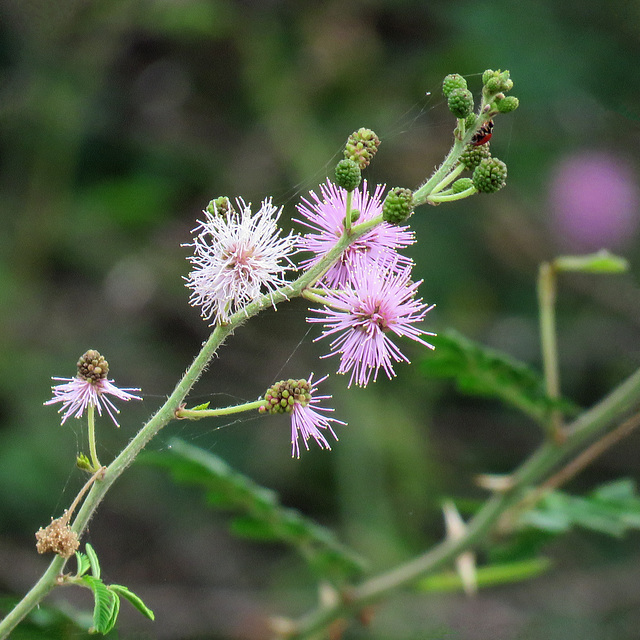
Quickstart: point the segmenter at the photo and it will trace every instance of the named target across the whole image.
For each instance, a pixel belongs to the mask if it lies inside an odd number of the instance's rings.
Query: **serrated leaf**
[[[75,554],[77,565],[77,571],[76,575],[79,577],[83,576],[88,570],[91,566],[88,558],[86,554],[79,552],[75,552]]]
[[[155,616],[152,610],[146,606],[140,597],[132,592],[124,585],[113,584],[109,586],[110,590],[129,601],[136,609],[146,617],[153,621]]]
[[[116,595],[110,591],[102,581],[92,576],[87,575],[82,578],[82,582],[88,585],[94,595],[93,629],[97,632],[104,634],[106,629],[111,622],[115,605]]]
[[[427,375],[454,378],[460,391],[469,394],[496,398],[524,412],[541,424],[547,424],[552,411],[558,410],[571,414],[577,412],[577,407],[564,399],[559,400],[550,398],[546,393],[544,382],[541,376],[525,364],[514,359],[509,356],[470,340],[453,330],[447,330],[430,339],[436,350],[421,362],[421,371]]]
[[[92,574],[95,578],[100,579],[101,575],[101,571],[100,566],[97,555],[95,551],[91,545],[88,542],[85,546],[85,550],[92,570]]]
[[[177,439],[172,439],[167,453],[155,452],[146,454],[143,459],[166,468],[176,481],[201,487],[205,490],[207,503],[211,506],[232,512],[235,516],[231,521],[231,530],[236,534],[256,539],[284,542],[296,548],[312,567],[323,567],[322,577],[339,580],[363,571],[364,563],[356,554],[339,543],[331,531],[318,525],[295,510],[286,508],[281,505],[275,492],[257,484],[252,480],[233,469],[224,461],[210,452],[195,447]],[[325,553],[321,561],[315,561],[315,557]]]

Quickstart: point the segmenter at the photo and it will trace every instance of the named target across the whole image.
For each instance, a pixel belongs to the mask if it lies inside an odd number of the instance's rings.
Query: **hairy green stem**
[[[473,186],[472,186],[458,193],[454,193],[450,190],[444,193],[433,194],[428,197],[428,201],[436,203],[445,202],[449,202],[464,199],[473,195],[477,193],[477,189]]]
[[[468,131],[460,138],[456,136],[454,143],[442,164],[427,181],[413,193],[413,198],[415,206],[423,205],[430,200],[429,196],[437,190],[448,184],[450,174],[454,173],[453,177],[457,177],[460,172],[456,166],[466,146],[480,126],[489,119],[485,117],[478,117],[476,125]]]
[[[431,191],[429,199],[432,199],[433,195],[439,193],[466,169],[465,165],[459,164],[443,179],[436,185],[434,187]]]
[[[92,467],[91,471],[95,472],[102,468],[97,456],[95,430],[95,407],[89,403],[87,410],[88,434],[89,445]]]
[[[313,637],[338,619],[353,615],[366,606],[376,602],[400,587],[410,585],[418,579],[451,563],[463,552],[475,546],[487,537],[507,510],[519,504],[528,489],[542,481],[564,459],[580,450],[588,442],[619,421],[640,403],[640,368],[596,405],[582,414],[566,428],[566,439],[560,444],[550,441],[545,442],[512,474],[513,481],[507,491],[492,496],[469,522],[463,536],[457,539],[446,539],[423,554],[379,576],[374,577],[348,590],[342,599],[332,605],[322,606],[295,622],[284,636],[289,640],[301,640]]]
[[[352,210],[353,190],[347,192],[346,197],[344,226],[347,233],[351,231],[352,227]]]
[[[237,405],[223,407],[216,409],[204,409],[200,410],[178,409],[175,414],[175,418],[182,419],[197,420],[209,417],[225,416],[257,409],[264,404],[264,398],[258,400]]]

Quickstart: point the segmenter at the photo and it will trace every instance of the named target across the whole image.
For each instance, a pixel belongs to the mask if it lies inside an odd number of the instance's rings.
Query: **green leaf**
[[[115,626],[119,614],[120,606],[120,598],[114,593],[114,605],[112,613],[110,618],[102,632],[105,635],[109,633]]]
[[[196,406],[189,410],[193,411],[197,411],[206,410],[208,409],[210,405],[210,401],[208,401],[204,403]]]
[[[520,519],[521,524],[549,532],[561,532],[578,527],[616,537],[622,537],[628,530],[640,529],[640,499],[634,482],[628,478],[603,485],[585,497],[574,496],[558,491],[545,496],[535,508],[523,514]]]
[[[624,258],[614,255],[603,249],[595,253],[578,256],[562,256],[554,259],[553,264],[558,272],[577,272],[601,274],[614,274],[626,272],[629,268],[628,261]]]
[[[81,577],[87,572],[91,565],[89,560],[86,554],[80,552],[76,552],[75,554],[77,565],[77,574],[76,572],[77,577]]]
[[[497,398],[509,405],[517,408],[541,424],[546,424],[552,411],[560,410],[566,413],[576,413],[577,407],[566,400],[556,400],[547,396],[542,377],[526,365],[506,355],[469,340],[454,330],[448,330],[430,339],[436,349],[420,363],[421,372],[430,376],[455,378],[459,391],[469,394]]]
[[[153,611],[145,605],[141,598],[132,592],[124,585],[112,584],[108,588],[115,593],[129,601],[138,611],[148,618],[153,621],[155,618]]]
[[[242,516],[233,518],[230,529],[233,533],[239,536],[264,541],[277,541],[280,537],[275,527],[269,522],[250,516]]]
[[[91,545],[88,542],[85,546],[85,550],[92,570],[92,574],[95,578],[100,579],[101,575],[101,571],[97,555],[95,551]]]
[[[82,580],[92,591],[94,595],[93,629],[97,632],[104,634],[106,629],[112,624],[113,613],[116,606],[116,600],[117,596],[108,589],[101,580],[93,576],[85,575]]]
[[[210,452],[195,447],[177,439],[172,439],[167,452],[149,452],[142,459],[166,468],[177,482],[198,486],[205,490],[207,503],[214,508],[230,511],[235,516],[231,521],[231,531],[238,535],[255,539],[284,542],[294,547],[314,570],[320,570],[322,578],[340,580],[363,571],[364,563],[356,554],[339,543],[331,531],[318,525],[295,510],[286,508],[281,505],[275,492],[259,485],[233,469],[224,461]]]
[[[477,584],[479,588],[523,581],[537,577],[549,570],[551,563],[547,558],[535,558],[521,561],[483,566],[476,569]],[[450,571],[424,577],[417,583],[417,587],[420,591],[437,592],[457,591],[463,589],[462,581],[458,573]]]
[[[76,461],[76,465],[79,469],[93,473],[92,472],[93,466],[91,462],[88,457],[84,454],[78,454]]]

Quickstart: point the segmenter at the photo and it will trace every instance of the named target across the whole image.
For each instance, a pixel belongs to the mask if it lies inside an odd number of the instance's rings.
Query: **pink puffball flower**
[[[280,381],[269,388],[265,394],[264,404],[258,409],[262,413],[289,413],[291,417],[291,431],[292,457],[300,458],[300,439],[308,452],[309,448],[308,442],[312,437],[321,449],[332,449],[323,431],[330,433],[337,441],[338,439],[330,423],[346,425],[346,423],[331,417],[325,416],[322,412],[333,412],[333,408],[318,406],[321,401],[330,399],[331,395],[316,395],[317,388],[328,376],[322,378],[313,384],[313,372],[308,379]]]
[[[325,288],[324,307],[314,310],[323,317],[308,318],[309,322],[324,323],[325,327],[321,336],[315,340],[330,336],[336,336],[330,344],[330,352],[327,356],[340,355],[339,374],[351,373],[349,387],[354,383],[365,388],[373,375],[374,383],[381,367],[390,379],[395,375],[392,362],[410,361],[390,339],[390,335],[405,336],[431,349],[435,347],[422,339],[423,335],[436,335],[415,327],[435,305],[428,306],[414,296],[422,281],[414,282],[410,280],[410,266],[400,267],[388,271],[361,267],[354,271],[352,283],[336,290]]]
[[[250,204],[246,205],[242,199],[237,199],[238,211],[231,209],[225,213],[207,210],[203,212],[206,217],[194,230],[196,234],[193,242],[185,245],[194,247],[194,255],[187,258],[194,267],[187,279],[187,287],[193,290],[190,299],[191,306],[201,306],[201,315],[207,319],[213,319],[212,324],[226,323],[230,316],[261,296],[264,290],[271,296],[275,290],[286,284],[283,273],[293,268],[289,255],[294,251],[295,236],[291,234],[280,238],[281,230],[277,224],[282,211],[273,205],[271,199],[264,200],[259,211],[252,215]]]
[[[412,263],[411,259],[397,253],[398,250],[411,245],[415,240],[413,232],[406,226],[393,225],[382,222],[350,244],[341,257],[323,276],[322,281],[330,287],[335,287],[349,282],[355,268],[374,264],[382,266],[394,265],[398,268]],[[320,187],[320,196],[311,190],[309,200],[303,198],[297,209],[303,218],[297,221],[310,229],[310,232],[300,237],[298,244],[300,249],[311,252],[313,256],[301,261],[301,268],[308,269],[317,263],[334,247],[344,231],[347,191],[328,181]],[[378,185],[372,195],[368,193],[366,179],[360,188],[355,190],[352,197],[352,209],[361,212],[355,224],[365,222],[377,217],[382,213],[384,185]]]
[[[640,196],[637,179],[632,168],[621,158],[604,152],[582,152],[563,158],[554,169],[549,192],[549,204],[552,217],[552,224],[562,246],[575,251],[592,251],[603,248],[614,249],[625,247],[632,241],[640,220],[639,212]]]
[[[74,378],[65,378],[55,377],[51,379],[65,383],[52,387],[53,398],[43,404],[50,405],[57,403],[62,403],[58,413],[64,412],[61,425],[70,417],[80,418],[89,406],[95,407],[101,416],[104,409],[116,426],[120,426],[115,416],[120,411],[107,396],[111,396],[124,401],[143,399],[131,393],[141,391],[136,388],[119,388],[114,385],[112,380],[107,380],[108,370],[108,363],[96,350],[89,350],[78,361],[78,375]]]

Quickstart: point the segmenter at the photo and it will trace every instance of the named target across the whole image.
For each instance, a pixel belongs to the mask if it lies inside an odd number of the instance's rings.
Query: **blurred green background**
[[[383,145],[366,175],[368,182],[417,187],[442,160],[452,141],[453,120],[441,96],[440,83],[446,73],[462,73],[477,94],[483,69],[509,69],[521,107],[497,120],[491,150],[509,165],[508,186],[498,194],[421,210],[410,220],[419,241],[412,249],[423,298],[436,304],[426,328],[451,328],[539,367],[535,282],[538,263],[557,254],[608,247],[631,260],[630,274],[597,280],[584,276],[561,279],[558,324],[564,393],[584,406],[592,404],[640,364],[640,317],[637,161],[640,139],[640,3],[633,1],[395,1],[67,0],[0,0],[0,591],[23,594],[48,562],[35,554],[33,533],[68,506],[84,479],[74,466],[75,455],[87,447],[80,420],[61,425],[54,409],[41,404],[50,397],[50,376],[74,376],[77,358],[90,347],[106,355],[118,385],[142,387],[145,402],[123,406],[120,431],[103,419],[98,424],[100,458],[109,461],[165,398],[209,332],[207,325],[188,304],[186,243],[203,207],[216,195],[240,196],[256,205],[269,195],[293,218],[297,201],[329,176],[348,133],[364,125],[377,131]],[[398,379],[347,392],[346,379],[333,375],[326,384],[341,418],[348,421],[332,453],[313,450],[292,461],[287,420],[247,419],[232,423],[170,424],[149,449],[162,452],[173,435],[212,451],[282,496],[283,502],[331,526],[380,571],[436,542],[442,535],[442,497],[481,499],[473,474],[512,470],[535,446],[540,436],[528,420],[489,401],[461,397],[447,381],[424,380],[411,366],[397,366]],[[264,638],[266,614],[298,615],[315,603],[314,579],[290,550],[230,538],[224,516],[204,508],[199,492],[174,486],[163,472],[140,462],[122,477],[93,520],[87,537],[100,555],[106,580],[129,585],[157,612],[153,624],[122,608],[120,638]],[[640,536],[628,536],[620,542],[576,532],[549,547],[554,571],[534,582],[488,590],[474,599],[401,593],[379,608],[371,628],[351,628],[344,638],[427,639],[636,638],[640,617]],[[306,322],[306,306],[297,300],[248,324],[230,338],[194,391],[193,402],[229,403],[258,397],[274,380],[335,371]],[[633,435],[568,487],[578,493],[621,475],[638,478],[639,440]],[[590,187],[600,214],[587,220],[561,196]],[[68,591],[55,596],[89,610],[89,596]],[[401,345],[415,363],[428,355],[415,344]]]

